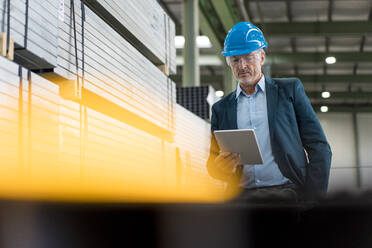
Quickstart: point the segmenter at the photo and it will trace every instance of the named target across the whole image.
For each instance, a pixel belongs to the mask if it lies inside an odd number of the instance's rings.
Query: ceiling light
[[[328,57],[325,59],[325,61],[327,64],[332,64],[336,63],[336,58],[332,56]]]
[[[224,94],[224,92],[220,90],[218,91],[215,92],[215,93],[217,97],[222,97]]]
[[[329,98],[331,96],[330,92],[326,91],[323,91],[321,95],[323,99],[324,98]]]
[[[321,106],[320,111],[321,109],[321,112],[325,113],[323,112],[328,112],[328,107],[326,106]]]
[[[176,36],[175,39],[175,47],[178,48],[183,48],[184,46],[185,40],[184,36]]]
[[[208,37],[206,36],[198,36],[197,39],[197,44],[199,48],[211,48],[212,46],[212,45]]]
[[[212,46],[212,45],[208,37],[206,36],[198,36],[196,39],[196,41],[198,48],[211,48]],[[175,46],[177,49],[181,49],[184,48],[185,43],[185,39],[184,36],[176,36],[175,39]]]

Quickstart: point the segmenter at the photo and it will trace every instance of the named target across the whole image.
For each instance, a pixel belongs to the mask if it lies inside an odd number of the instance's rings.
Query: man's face
[[[248,86],[248,85],[252,85],[258,82],[262,75],[261,71],[261,67],[263,66],[265,59],[265,52],[263,51],[257,50],[248,54],[233,56],[229,57],[229,63],[234,75],[238,82]]]

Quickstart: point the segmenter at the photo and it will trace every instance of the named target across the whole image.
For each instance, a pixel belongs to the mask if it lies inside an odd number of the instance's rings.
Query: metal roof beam
[[[314,75],[283,75],[283,77],[296,77],[300,79],[304,84],[309,83],[321,83],[319,84],[325,83],[329,84],[336,83],[350,83],[354,84],[361,83],[372,83],[372,74],[368,75]],[[222,75],[201,75],[201,82],[211,84],[216,83],[220,83],[224,80]],[[170,77],[176,82],[182,82],[182,75],[171,75]]]
[[[328,108],[328,112],[372,112],[372,104],[312,104],[313,109],[317,112],[320,112],[320,107],[324,105],[326,105]]]
[[[328,13],[328,21],[332,21],[333,14],[334,4],[333,0],[329,0]]]
[[[199,26],[201,30],[204,34],[208,36],[217,55],[215,55],[211,58],[207,58],[205,59],[211,63],[210,65],[220,65],[224,66],[225,73],[227,71],[227,66],[221,53],[223,47],[218,38],[216,34],[216,30],[212,26],[208,20],[205,15],[208,14],[203,12],[203,8],[199,8]],[[221,77],[222,84],[225,91],[230,91],[233,83],[232,78],[225,75],[225,77]],[[226,1],[212,1],[215,6],[217,13],[220,17],[221,5],[226,5]],[[221,18],[223,25],[225,29],[230,25],[232,26],[234,23],[233,19],[230,15],[230,17],[226,17],[227,19],[231,19],[229,25],[225,19]],[[199,65],[201,65],[204,58],[199,58]],[[228,13],[224,13],[225,16],[231,13]],[[225,9],[228,12],[228,8]],[[229,83],[229,78],[231,79]],[[221,87],[221,82],[219,88]],[[220,12],[218,12],[218,8],[219,10]]]
[[[222,55],[208,54],[200,54],[199,57],[198,62],[200,66],[219,66],[223,65]],[[184,63],[183,56],[177,55],[176,58],[176,62],[178,66],[183,66]],[[219,52],[220,54],[220,51]]]
[[[252,12],[250,6],[250,0],[244,0],[244,5],[248,15],[250,23],[251,22],[252,22],[253,17]]]
[[[331,97],[328,99],[356,99],[361,100],[359,99],[371,100],[372,98],[372,92],[361,92],[357,91],[359,92],[331,92]],[[321,95],[321,92],[315,92],[313,91],[309,92],[310,91],[306,92],[307,96],[311,99],[323,99]]]
[[[261,2],[283,2],[287,0],[285,0],[258,0]],[[309,1],[314,2],[326,2],[330,0],[301,0],[301,1],[305,2]],[[298,0],[289,0],[287,1],[295,2],[300,1]]]
[[[294,77],[296,77],[300,78],[302,82],[307,83],[328,83],[326,84],[335,83],[372,83],[372,74],[370,75],[294,75]],[[284,75],[287,77],[293,77],[290,75]]]
[[[234,19],[230,11],[229,12],[230,7],[227,4],[225,0],[211,0],[212,4],[216,11],[218,16],[220,19],[224,27],[226,32],[231,29],[231,28],[235,23],[234,24]]]
[[[270,36],[277,35],[286,36],[290,35],[294,36],[309,35],[329,35],[327,36],[338,35],[371,34],[372,32],[372,21],[339,21],[337,22],[302,22],[280,23],[265,23],[264,27],[259,23],[256,25],[261,28],[262,28],[263,32],[269,34]]]
[[[372,52],[362,52],[364,53],[356,52],[341,52],[323,53],[319,53],[315,52],[315,53],[304,52],[290,53],[277,52],[273,52],[268,54],[266,61],[267,63],[276,64],[294,64],[306,62],[313,63],[323,63],[325,60],[325,58],[331,55],[336,57],[338,63],[343,63],[348,62],[352,63],[365,62],[372,62]]]
[[[372,62],[372,52],[362,52],[364,53],[356,52],[343,52],[321,53],[302,52],[290,53],[276,52],[272,52],[267,55],[266,59],[266,63],[273,64],[286,64],[311,63],[323,63],[326,57],[331,55],[336,57],[338,63],[343,63],[350,62],[348,63],[368,62]],[[219,66],[224,64],[223,59],[221,60],[222,56],[213,54],[200,54],[199,59],[199,65],[203,66],[210,65]],[[176,61],[178,65],[183,65],[183,59],[181,55],[177,55]],[[221,53],[219,49],[218,54]]]
[[[294,21],[291,19],[293,19],[292,10],[291,2],[288,0],[286,0],[285,3],[286,3],[286,7],[287,15],[289,22],[290,22]]]
[[[222,48],[222,46],[219,40],[214,31],[213,27],[211,26],[202,10],[199,7],[199,27],[202,33],[208,37],[212,45],[212,46],[218,55],[221,52]]]

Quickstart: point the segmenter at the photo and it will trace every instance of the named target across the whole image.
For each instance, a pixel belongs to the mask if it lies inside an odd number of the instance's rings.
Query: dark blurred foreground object
[[[335,195],[317,202],[296,204],[285,201],[252,203],[197,204],[89,204],[12,201],[1,201],[0,206],[0,248],[20,248],[99,247],[190,247],[315,247],[359,247],[372,247],[372,195],[367,193],[361,196],[353,196],[345,194]]]

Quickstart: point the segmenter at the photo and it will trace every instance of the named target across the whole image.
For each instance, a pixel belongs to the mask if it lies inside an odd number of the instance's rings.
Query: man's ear
[[[261,66],[263,66],[265,61],[266,55],[265,51],[262,51],[261,54],[261,61],[260,62]]]

